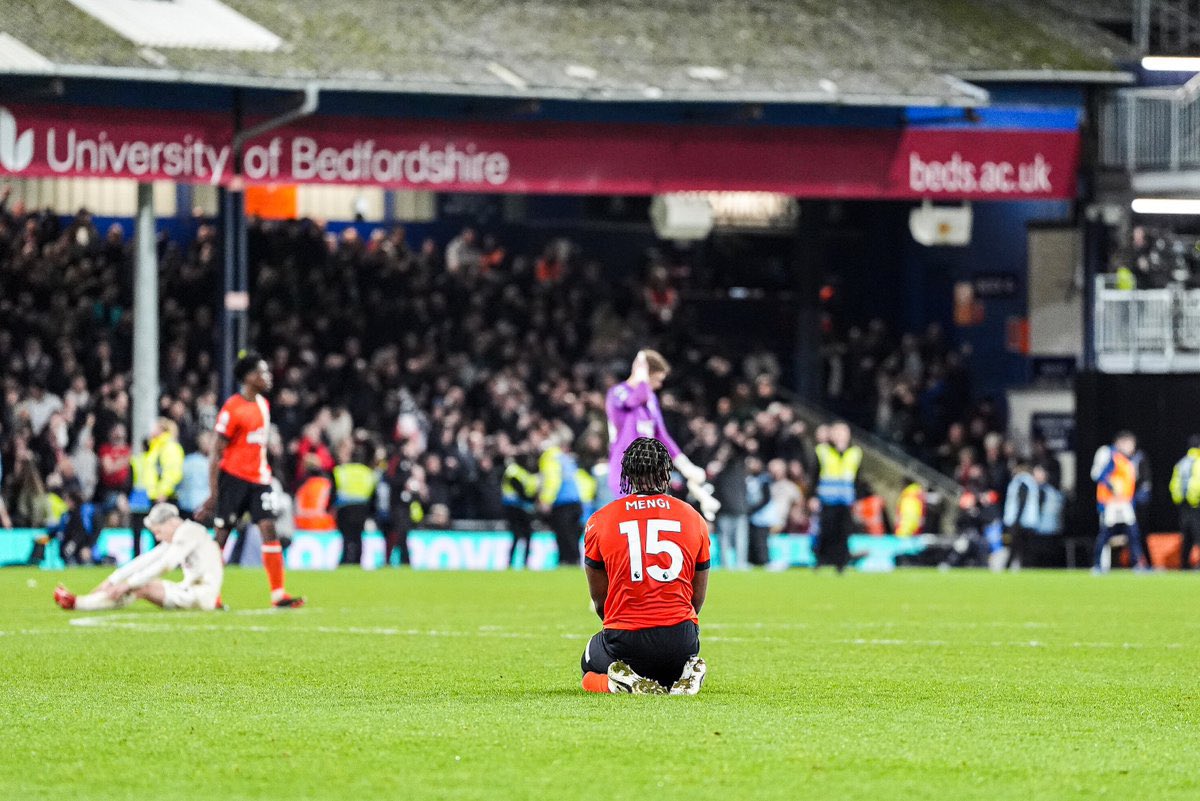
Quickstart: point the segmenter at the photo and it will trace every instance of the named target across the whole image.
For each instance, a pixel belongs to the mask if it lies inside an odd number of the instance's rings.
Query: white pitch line
[[[540,635],[524,632],[492,631],[467,631],[428,629],[403,629],[387,627],[323,626],[296,628],[278,628],[259,625],[238,626],[215,623],[210,624],[188,623],[180,625],[164,620],[153,622],[146,620],[129,620],[130,613],[122,617],[114,614],[75,618],[69,621],[72,626],[87,628],[135,630],[149,632],[214,631],[258,633],[314,632],[319,633],[382,636],[471,637],[486,637],[512,639],[537,639]],[[37,633],[34,631],[22,631],[21,633]]]
[[[1075,641],[1067,643],[1050,643],[1036,640],[1022,641],[993,641],[985,643],[977,642],[952,642],[943,640],[875,639],[856,638],[832,641],[837,644],[855,645],[940,647],[953,645],[959,647],[970,647],[974,645],[986,645],[990,647],[1009,648],[1043,648],[1047,647],[1104,649],[1105,648],[1138,649],[1159,647],[1169,649],[1180,649],[1188,646],[1181,643],[1160,643],[1152,644],[1124,642],[1120,643],[1108,642],[1087,642]]]
[[[567,640],[587,640],[591,633],[515,630],[509,630],[497,625],[483,625],[474,630],[454,630],[386,627],[337,626],[274,627],[262,625],[232,625],[220,622],[245,617],[280,614],[278,610],[256,610],[220,613],[194,611],[162,612],[115,612],[70,618],[68,627],[0,630],[0,636],[35,636],[83,630],[125,630],[158,633],[190,631],[264,633],[313,632],[325,634],[451,638],[537,639],[557,636]],[[835,645],[921,647],[935,648],[984,646],[994,648],[1146,649],[1161,648],[1173,650],[1196,647],[1196,643],[1151,643],[1083,641],[1051,642],[1036,640],[995,640],[984,642],[969,642],[941,639],[911,639],[890,637],[858,638],[804,641],[807,645],[830,644]],[[731,624],[715,624],[704,628],[732,632],[702,637],[705,642],[748,643],[793,641],[789,638],[760,635],[760,630],[806,628],[806,624],[753,624],[746,626]],[[733,636],[732,631],[743,631],[750,636]],[[197,618],[206,618],[215,622],[201,623]]]

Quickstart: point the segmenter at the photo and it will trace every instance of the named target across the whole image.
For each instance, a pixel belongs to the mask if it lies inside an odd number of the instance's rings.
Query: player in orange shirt
[[[197,519],[206,519],[215,512],[213,523],[218,544],[223,547],[232,529],[246,512],[258,527],[262,537],[262,562],[268,577],[272,606],[279,608],[296,608],[304,605],[304,598],[289,596],[284,587],[284,567],[282,549],[275,532],[272,478],[267,456],[270,427],[270,409],[264,394],[271,389],[272,377],[266,361],[256,354],[247,354],[236,363],[234,373],[241,386],[240,392],[230,397],[219,412],[214,431],[218,434],[210,465],[210,496],[196,512]]]
[[[621,491],[627,495],[606,505],[590,517],[585,530],[585,569],[593,605],[603,622],[603,630],[590,639],[581,661],[584,689],[594,692],[695,695],[703,683],[707,667],[700,654],[698,615],[706,596],[710,563],[710,546],[707,526],[700,514],[682,500],[667,495],[672,463],[666,447],[656,439],[644,437],[632,441],[621,461]]]

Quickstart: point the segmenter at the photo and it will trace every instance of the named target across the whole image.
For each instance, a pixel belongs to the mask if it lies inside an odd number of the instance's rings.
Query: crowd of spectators
[[[931,324],[922,335],[893,335],[882,320],[875,319],[864,327],[851,326],[839,337],[830,326],[824,345],[825,395],[828,405],[880,438],[956,480],[960,493],[956,529],[971,541],[969,551],[976,563],[986,561],[987,550],[999,547],[1009,493],[1033,474],[1056,493],[1062,488],[1061,463],[1039,438],[1033,441],[1029,453],[1018,453],[1006,432],[1002,411],[992,400],[975,398],[966,364],[970,355],[968,349],[950,347],[939,324]]]
[[[1110,264],[1115,285],[1123,289],[1159,289],[1175,286],[1200,289],[1200,237],[1162,228],[1134,225],[1126,231],[1115,229]]]
[[[894,336],[883,320],[874,319],[865,326],[851,326],[840,336],[829,330],[823,348],[826,402],[835,410],[894,445],[951,475],[958,469],[965,447],[981,454],[985,436],[1003,426],[991,401],[973,402],[970,377],[965,363],[970,354],[947,345],[941,326],[932,323],[922,335],[908,334]]]
[[[538,450],[551,431],[567,426],[580,463],[589,469],[607,462],[604,392],[627,375],[637,348],[655,345],[675,367],[660,400],[669,428],[696,463],[708,466],[730,508],[745,506],[767,530],[806,526],[805,495],[812,483],[811,436],[778,392],[779,363],[769,351],[738,352],[690,345],[671,273],[655,262],[621,274],[587,257],[568,238],[554,238],[534,254],[512,254],[496,237],[465,228],[443,246],[431,239],[411,242],[402,227],[332,231],[318,221],[252,222],[249,233],[252,300],[249,337],[273,370],[271,461],[286,492],[310,474],[328,473],[338,459],[361,458],[378,468],[383,480],[381,515],[396,510],[399,498],[419,498],[431,524],[501,517],[500,477],[506,460]],[[51,212],[28,209],[0,193],[0,466],[10,525],[35,527],[58,522],[62,513],[91,503],[100,525],[128,521],[134,444],[129,440],[133,254],[120,225],[100,232],[86,210],[65,221]],[[194,237],[183,243],[160,237],[161,418],[188,454],[179,495],[184,506],[195,508],[205,493],[203,463],[220,401],[216,358],[221,265],[218,230],[199,219]]]

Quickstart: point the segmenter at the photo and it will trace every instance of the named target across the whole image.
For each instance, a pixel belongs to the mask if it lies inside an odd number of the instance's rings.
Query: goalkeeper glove
[[[687,485],[690,494],[699,502],[701,514],[710,522],[714,520],[721,507],[721,503],[713,496],[711,489],[711,485],[698,482],[689,481]]]
[[[704,469],[696,465],[685,455],[681,453],[672,460],[674,465],[689,485],[693,483],[702,484],[705,482],[707,477]]]

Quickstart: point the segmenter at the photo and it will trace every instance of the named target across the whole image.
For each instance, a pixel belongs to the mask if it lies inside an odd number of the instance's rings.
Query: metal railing
[[[1120,90],[1110,95],[1100,110],[1100,161],[1102,166],[1135,171],[1175,171],[1200,168],[1200,74],[1175,89],[1132,89]]]
[[[1162,289],[1119,289],[1112,286],[1110,277],[1098,276],[1095,296],[1095,343],[1098,368],[1104,373],[1163,373],[1200,371],[1200,290],[1174,286]]]

